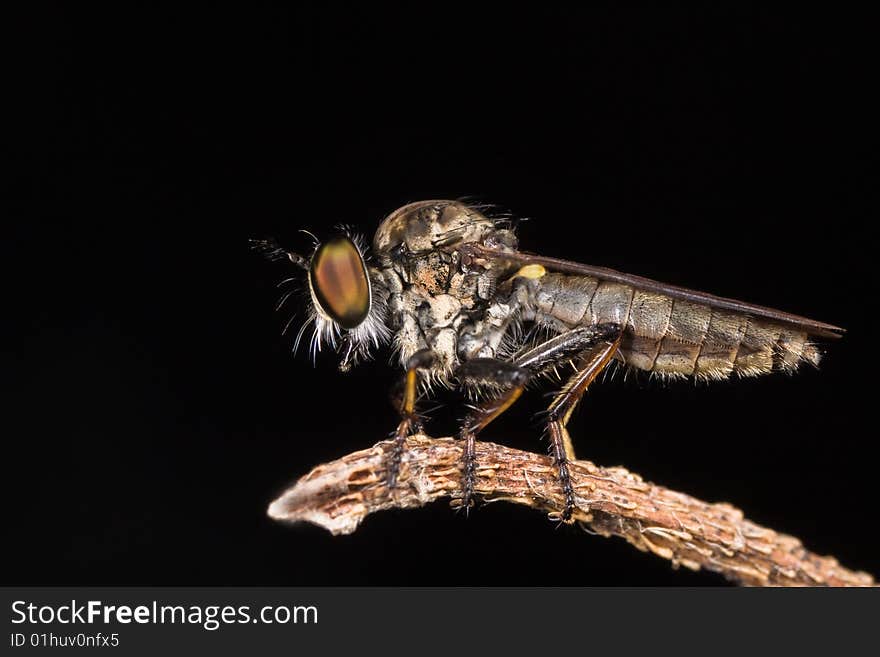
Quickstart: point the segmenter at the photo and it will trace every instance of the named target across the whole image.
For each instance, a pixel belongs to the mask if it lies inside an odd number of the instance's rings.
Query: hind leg
[[[564,500],[564,505],[562,511],[551,516],[567,523],[571,519],[575,506],[574,492],[569,471],[569,462],[575,459],[573,446],[566,427],[573,411],[591,382],[603,371],[619,348],[621,333],[618,329],[616,337],[610,337],[584,353],[580,359],[581,365],[556,396],[547,411],[547,429],[551,443],[550,450],[553,459]]]

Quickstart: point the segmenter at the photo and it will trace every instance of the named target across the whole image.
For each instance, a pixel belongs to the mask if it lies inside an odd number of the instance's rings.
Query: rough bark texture
[[[577,504],[575,519],[595,534],[621,537],[637,548],[669,560],[676,566],[714,571],[739,584],[762,586],[871,586],[875,582],[870,574],[845,569],[832,557],[821,557],[806,550],[798,539],[755,524],[744,518],[741,511],[726,503],[711,504],[647,482],[623,468],[603,468],[586,461],[573,462],[571,469]],[[450,438],[434,439],[421,435],[409,438],[397,489],[390,491],[385,485],[385,457],[392,444],[389,440],[315,468],[269,506],[269,517],[282,521],[315,523],[334,534],[353,533],[366,515],[388,508],[415,508],[444,497],[455,499],[459,492],[461,449],[459,442]],[[476,493],[487,501],[503,500],[551,512],[561,505],[554,469],[548,457],[485,442],[478,442]]]

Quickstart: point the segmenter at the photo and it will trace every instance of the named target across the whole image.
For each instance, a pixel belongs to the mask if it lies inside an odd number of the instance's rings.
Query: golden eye
[[[309,281],[313,299],[322,311],[345,329],[352,329],[361,324],[369,313],[371,302],[370,286],[365,263],[354,243],[347,238],[339,238],[321,245],[312,258],[309,273]]]

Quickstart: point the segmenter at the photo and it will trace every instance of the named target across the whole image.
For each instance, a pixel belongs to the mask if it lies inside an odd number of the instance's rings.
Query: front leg
[[[394,435],[394,443],[386,472],[387,485],[389,489],[395,488],[400,471],[400,467],[407,437],[421,429],[421,422],[416,410],[416,403],[418,392],[418,370],[431,368],[435,360],[435,354],[429,349],[425,348],[418,351],[410,357],[407,363],[406,371],[400,383],[392,393],[392,400],[401,418]]]

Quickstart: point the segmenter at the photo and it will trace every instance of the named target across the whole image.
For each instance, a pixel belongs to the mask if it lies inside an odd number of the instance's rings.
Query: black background
[[[534,7],[527,11],[496,9],[253,8],[249,3],[233,8],[46,6],[19,22],[5,101],[16,113],[7,126],[14,169],[6,245],[14,251],[6,305],[15,310],[3,356],[10,379],[4,449],[7,480],[5,584],[719,584],[716,575],[673,571],[668,563],[623,544],[555,526],[539,514],[496,503],[463,518],[445,506],[371,516],[352,537],[331,537],[315,527],[280,527],[264,517],[268,501],[311,466],[384,438],[397,421],[385,394],[397,374],[385,354],[345,376],[326,352],[314,367],[278,333],[287,317],[272,311],[284,270],[248,251],[247,238],[271,235],[302,248],[301,227],[327,238],[336,223],[353,223],[369,236],[386,213],[411,200],[468,196],[531,219],[519,229],[522,248],[624,270],[837,323],[850,331],[830,346],[821,370],[710,385],[613,381],[591,389],[571,428],[579,454],[710,500],[730,500],[756,521],[795,535],[852,567],[877,572],[874,408],[861,392],[872,388],[874,245],[867,237],[869,126],[869,50],[859,15],[747,8],[709,10]],[[535,393],[486,431],[486,437],[525,449],[544,450],[533,416],[544,400]],[[451,431],[461,410],[453,394],[430,428],[437,435]]]

